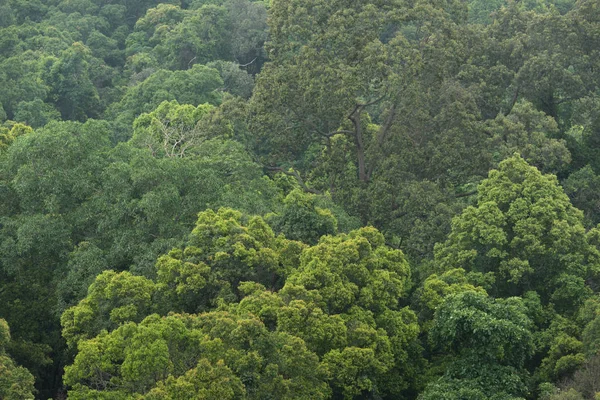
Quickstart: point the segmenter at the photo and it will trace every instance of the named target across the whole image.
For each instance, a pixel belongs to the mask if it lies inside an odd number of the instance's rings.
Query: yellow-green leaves
[[[436,264],[442,271],[458,268],[485,273],[491,272],[496,278],[492,293],[502,296],[521,294],[534,288],[541,295],[544,302],[552,302],[560,311],[575,312],[574,306],[583,302],[588,294],[584,281],[592,271],[594,248],[588,242],[582,222],[583,214],[573,207],[554,176],[541,174],[535,167],[529,166],[520,156],[514,156],[501,163],[498,170],[491,171],[488,178],[479,185],[477,206],[468,208],[453,220],[452,231],[446,243],[436,246]]]
[[[151,312],[155,306],[152,301],[156,286],[152,281],[140,276],[135,276],[128,272],[117,273],[109,270],[99,275],[89,289],[88,296],[76,306],[66,310],[61,319],[63,334],[69,345],[74,346],[81,340],[95,336],[103,329],[113,329],[123,323],[130,321],[140,321]]]
[[[410,286],[410,269],[401,251],[386,247],[383,235],[371,226],[337,236],[324,236],[312,247],[275,235],[271,227],[260,217],[248,217],[234,209],[201,212],[185,249],[174,249],[157,260],[155,281],[126,272],[105,271],[97,277],[86,298],[62,314],[63,335],[70,346],[78,351],[74,364],[66,368],[65,381],[71,388],[70,395],[74,398],[113,396],[121,398],[179,399],[193,392],[198,400],[218,395],[228,398],[326,399],[333,393],[347,398],[374,391],[382,395],[400,395],[413,385],[411,378],[419,373],[421,355],[417,339],[419,331],[416,315],[399,304]],[[419,360],[417,367],[410,364],[411,360]]]
[[[167,255],[161,256],[157,262],[157,284],[168,287],[163,290],[168,290],[178,296],[182,296],[188,293],[198,293],[206,284],[206,279],[211,268],[202,262],[196,263],[183,260],[184,254],[179,250],[173,250]],[[186,248],[185,256],[188,258],[199,249],[193,248]]]
[[[183,375],[176,378],[171,375],[165,380],[158,382],[157,386],[150,391],[147,395],[143,396],[143,400],[209,400],[213,399],[232,400],[244,398],[246,392],[242,382],[225,363],[222,359],[218,361],[213,366],[208,359],[202,358],[198,362],[196,367],[188,371]]]
[[[32,128],[26,125],[20,123],[16,123],[9,129],[4,127],[0,127],[0,152],[6,151],[6,150],[14,141],[18,137],[25,134],[33,132]]]
[[[383,244],[383,236],[373,228],[363,228],[346,235],[326,236],[315,246],[304,251],[302,255],[300,269],[288,279],[287,283],[303,286],[310,290],[317,290],[322,297],[329,313],[343,312],[356,303],[363,307],[374,310],[397,307],[398,299],[405,295],[405,291],[410,283],[410,269],[400,250],[392,250]]]
[[[329,391],[324,381],[324,374],[316,356],[307,350],[302,340],[283,333],[268,331],[259,320],[251,316],[240,316],[224,312],[212,312],[208,314],[194,315],[173,314],[167,317],[151,315],[139,324],[129,323],[110,333],[104,333],[93,339],[81,342],[74,364],[66,369],[65,382],[73,387],[69,395],[78,398],[112,395],[117,398],[172,399],[262,399],[266,396],[273,396],[279,399],[326,399]]]
[[[420,331],[415,314],[407,308],[401,308],[400,303],[410,283],[410,271],[402,253],[385,246],[383,235],[374,228],[368,227],[337,236],[323,236],[315,246],[305,248],[301,254],[299,267],[291,272],[283,288],[275,294],[255,284],[246,283],[241,286],[246,295],[234,309],[256,315],[271,329],[293,335],[303,340],[308,348],[319,356],[323,367],[327,371],[329,384],[335,395],[349,398],[373,391],[381,395],[399,396],[414,383],[408,376],[415,376],[418,372],[421,357],[416,339]]]

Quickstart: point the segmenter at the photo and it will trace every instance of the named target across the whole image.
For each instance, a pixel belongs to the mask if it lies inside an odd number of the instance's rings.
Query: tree
[[[441,271],[457,268],[484,273],[492,273],[496,279],[491,293],[500,296],[522,295],[529,290],[534,290],[541,296],[543,303],[551,303],[561,312],[573,313],[589,294],[590,290],[585,281],[596,274],[597,267],[593,247],[588,242],[582,221],[583,213],[573,207],[554,176],[541,174],[535,167],[530,166],[519,156],[514,156],[500,163],[499,169],[491,171],[488,178],[482,182],[478,189],[477,205],[469,207],[459,216],[453,220],[451,232],[446,242],[435,247],[435,259]]]
[[[584,222],[588,228],[593,227],[600,223],[600,178],[589,165],[581,169],[570,174],[568,178],[563,183],[564,190],[569,196],[574,206],[584,212]]]
[[[375,2],[280,2],[271,4],[270,39],[266,46],[271,61],[266,64],[257,80],[250,106],[250,127],[255,134],[249,147],[270,170],[293,167],[309,191],[328,191],[336,203],[342,205],[351,215],[359,217],[363,225],[372,224],[396,240],[411,257],[424,258],[434,243],[446,235],[451,215],[463,206],[455,195],[470,192],[462,187],[477,181],[488,169],[491,156],[486,152],[486,136],[478,123],[479,113],[474,96],[455,79],[459,65],[464,64],[468,48],[467,33],[461,26],[467,16],[463,3],[453,1],[440,3],[421,1],[410,5]],[[428,198],[427,192],[435,193],[435,199]]]
[[[90,339],[106,330],[113,330],[124,322],[139,322],[149,314],[156,307],[151,303],[155,290],[155,283],[143,277],[133,275],[126,271],[119,273],[109,270],[98,275],[88,290],[88,294],[77,306],[67,309],[61,317],[63,329],[62,333],[68,344],[73,347],[81,340]]]
[[[559,130],[555,120],[542,112],[535,109],[532,104],[526,101],[516,102],[509,115],[498,114],[495,119],[487,121],[486,127],[489,131],[490,139],[490,147],[495,149],[496,164],[515,153],[519,153],[529,164],[534,166],[542,172],[555,174],[565,171],[571,160],[571,155],[564,140],[556,139]]]
[[[49,70],[45,79],[51,89],[49,93],[50,98],[55,102],[63,118],[69,120],[84,121],[88,118],[97,116],[101,114],[99,96],[90,78],[89,67],[90,50],[81,43],[75,42],[72,47],[64,51],[58,59],[48,66]]]
[[[372,228],[363,228],[347,235],[325,236],[313,247],[275,236],[269,226],[258,216],[243,223],[242,214],[230,209],[201,212],[185,249],[175,249],[160,257],[156,264],[156,278],[152,280],[126,273],[103,272],[92,285],[85,299],[62,315],[63,335],[72,348],[79,348],[73,365],[67,368],[66,379],[73,387],[70,395],[84,397],[101,392],[108,396],[120,395],[150,391],[157,396],[172,387],[179,387],[198,373],[194,369],[199,357],[180,365],[169,349],[181,348],[184,353],[175,357],[188,357],[198,353],[181,344],[162,344],[153,339],[141,340],[145,345],[128,344],[130,333],[153,321],[166,321],[164,317],[149,315],[157,311],[167,319],[206,320],[228,318],[255,326],[252,331],[264,330],[263,338],[280,338],[282,347],[269,347],[269,358],[286,361],[288,345],[300,352],[296,357],[312,364],[296,361],[288,367],[296,369],[292,374],[284,372],[288,366],[280,366],[282,375],[292,377],[290,382],[276,378],[277,368],[269,375],[281,383],[260,383],[262,371],[243,372],[244,368],[255,368],[256,362],[235,367],[232,350],[222,346],[212,347],[214,358],[208,357],[210,368],[217,368],[215,361],[222,359],[244,386],[248,397],[301,398],[309,393],[318,399],[331,393],[348,398],[368,393],[393,396],[414,390],[419,368],[408,361],[420,360],[417,338],[419,330],[415,314],[398,304],[409,284],[409,268],[400,251],[387,248],[380,233]],[[164,361],[136,361],[145,367],[135,372],[136,379],[127,377],[129,346],[140,356]],[[253,333],[235,333],[236,328],[226,329],[248,345],[244,348],[252,354],[252,342],[261,347],[262,339],[251,340]],[[226,328],[210,327],[210,333]],[[219,367],[220,373],[229,374],[226,368]],[[199,313],[178,316],[182,312]],[[200,329],[195,321],[191,326]]]
[[[0,313],[11,325],[13,333],[11,353],[18,363],[27,367],[35,376],[41,397],[54,396],[60,385],[59,372],[63,355],[58,316],[66,309],[82,300],[94,278],[104,270],[129,271],[153,277],[157,276],[154,265],[158,256],[183,245],[198,216],[198,211],[213,205],[231,205],[255,214],[271,213],[278,202],[278,191],[274,184],[264,179],[261,169],[250,158],[240,144],[221,139],[208,140],[195,150],[195,155],[181,159],[153,157],[148,151],[123,144],[111,149],[110,130],[106,122],[90,120],[84,124],[73,122],[54,122],[32,133],[22,124],[15,124],[13,133],[22,133],[0,154],[0,216],[1,220],[0,239],[0,300],[5,304]]]
[[[204,5],[198,9],[188,12],[182,21],[165,34],[164,38],[154,51],[160,64],[166,62],[174,69],[186,69],[195,64],[203,64],[216,60],[231,60],[231,25],[226,7],[214,5]]]
[[[467,291],[449,296],[436,311],[434,321],[429,337],[433,344],[441,351],[452,356],[443,377],[427,386],[420,399],[517,399],[526,394],[524,363],[533,355],[534,343],[530,330],[532,325],[526,314],[524,304],[517,298],[495,300],[480,292]]]
[[[195,253],[195,249],[202,249],[194,259],[210,265],[220,296],[234,300],[239,298],[238,286],[241,281],[252,281],[260,283],[274,290],[280,288],[284,280],[297,266],[300,252],[305,245],[275,235],[271,227],[261,217],[254,217],[243,223],[242,214],[234,210],[222,208],[217,212],[210,210],[200,214],[196,226],[189,237],[189,246],[191,253]]]
[[[256,74],[260,69],[266,57],[263,47],[267,35],[266,10],[263,2],[252,2],[248,0],[229,0],[227,1],[209,1],[193,2],[186,7],[173,4],[160,4],[156,7],[148,9],[145,15],[137,21],[134,32],[128,37],[127,50],[128,54],[134,56],[144,53],[154,60],[155,65],[166,66],[171,69],[185,70],[196,64],[203,64],[220,60],[242,64],[251,74]]]
[[[98,174],[103,168],[105,161],[101,155],[108,148],[108,137],[107,124],[99,121],[89,121],[85,124],[73,122],[53,122],[45,128],[18,137],[1,156],[2,208],[0,236],[1,255],[0,262],[0,301],[11,306],[1,308],[0,315],[11,324],[13,337],[11,353],[20,364],[26,366],[35,376],[41,397],[54,395],[51,388],[56,384],[56,369],[60,368],[58,352],[50,358],[51,348],[60,349],[59,321],[52,317],[56,307],[56,276],[59,265],[65,265],[73,243],[89,223],[84,216],[75,217],[75,212],[94,190]]]
[[[223,83],[217,70],[201,65],[196,65],[186,71],[176,71],[158,70],[142,82],[127,89],[122,99],[118,102],[113,104],[107,111],[107,115],[115,118],[115,127],[117,131],[115,140],[121,141],[130,139],[132,124],[136,117],[143,113],[150,113],[164,101],[176,100],[181,104],[190,104],[195,106],[206,103],[213,104],[218,104],[220,100],[220,95],[216,90],[222,87]]]
[[[316,203],[318,199],[316,195],[304,193],[298,189],[295,189],[286,196],[283,202],[283,209],[280,213],[270,215],[266,218],[276,231],[283,233],[285,237],[294,240],[298,240],[308,244],[314,245],[318,242],[320,237],[327,234],[334,235],[337,231],[337,221],[330,211],[319,207]]]
[[[34,378],[28,370],[22,367],[15,365],[14,361],[6,354],[6,348],[10,341],[10,333],[8,325],[4,319],[0,319],[0,397],[7,400],[32,400],[36,391],[34,388]]]
[[[254,101],[258,114],[255,122],[257,131],[264,136],[261,141],[269,143],[269,147],[258,151],[270,150],[269,162],[277,162],[284,146],[288,146],[286,157],[297,162],[313,142],[325,142],[338,133],[347,135],[355,146],[359,181],[369,181],[372,165],[367,166],[370,145],[381,145],[385,140],[395,113],[395,105],[402,93],[402,78],[412,76],[415,61],[401,33],[387,43],[380,41],[379,31],[384,23],[395,24],[399,16],[384,8],[372,3],[351,4],[341,1],[337,3],[314,1],[307,5],[278,1],[271,6],[271,38],[268,46],[271,62],[267,64],[257,83]],[[362,121],[366,108],[389,99],[391,109],[375,140],[369,140]],[[286,131],[286,136],[268,136],[270,132]],[[302,75],[300,80],[291,79]]]
[[[428,331],[432,324],[435,311],[438,307],[442,305],[448,296],[470,291],[478,292],[486,294],[485,289],[481,286],[488,286],[493,277],[487,276],[480,273],[471,272],[467,274],[464,269],[459,268],[449,270],[440,275],[436,274],[432,274],[426,278],[422,285],[413,294],[416,309],[420,311],[419,315],[423,330]],[[488,282],[485,282],[487,277]]]
[[[134,145],[144,148],[148,148],[154,156],[177,157],[183,157],[200,145],[208,138],[209,132],[202,132],[200,120],[214,107],[208,104],[204,104],[197,107],[189,105],[179,105],[176,100],[170,102],[164,101],[152,112],[143,114],[135,119],[133,136],[131,140]]]
[[[251,97],[254,86],[254,80],[250,74],[243,70],[241,66],[237,63],[219,60],[220,61],[213,61],[207,64],[207,66],[218,70],[224,83],[223,91],[238,96],[248,99]]]
[[[42,67],[45,60],[40,54],[30,51],[26,51],[21,54],[10,57],[6,57],[0,64],[0,80],[4,88],[0,97],[0,101],[6,114],[9,119],[13,119],[18,104],[24,101],[35,101],[35,99],[46,99],[49,89],[48,85],[40,79]]]
[[[34,128],[42,127],[51,121],[60,120],[60,114],[52,105],[45,103],[37,97],[35,100],[29,101],[23,101],[17,104],[15,111],[14,118],[16,120],[24,123]]]
[[[124,322],[138,322],[153,312],[201,312],[210,310],[221,302],[234,302],[240,298],[239,282],[250,280],[277,288],[281,285],[281,281],[297,263],[302,244],[276,236],[268,225],[259,217],[255,217],[243,224],[241,212],[223,208],[216,212],[210,210],[201,212],[184,249],[175,248],[157,259],[154,273],[155,281],[127,272],[105,271],[98,275],[90,287],[86,297],[77,305],[66,310],[62,316],[63,336],[72,347],[81,339],[90,339],[99,334],[103,329],[112,330]]]
[[[0,151],[6,151],[10,145],[14,142],[17,137],[30,133],[34,130],[29,126],[19,123],[15,123],[10,129],[3,127],[0,128]]]
[[[375,228],[362,228],[345,235],[323,236],[316,245],[305,249],[300,258],[300,265],[288,278],[283,288],[276,294],[265,291],[264,287],[249,283],[241,287],[246,294],[239,304],[240,308],[260,317],[262,321],[273,329],[297,336],[304,340],[308,348],[320,355],[321,363],[329,373],[328,381],[335,397],[352,398],[363,396],[400,397],[414,392],[420,385],[419,374],[422,367],[421,349],[417,340],[419,329],[415,314],[406,307],[401,307],[399,301],[405,295],[409,282],[409,268],[401,252],[385,246],[382,235]]]
[[[236,62],[245,66],[246,70],[255,75],[259,72],[267,57],[264,47],[267,36],[268,29],[267,22],[267,4],[260,1],[236,0],[230,0],[225,2],[225,7],[227,7],[231,21],[232,29],[232,55]]]
[[[216,311],[198,315],[175,314],[165,317],[150,315],[139,324],[127,323],[109,333],[105,332],[93,339],[79,342],[79,352],[73,364],[67,367],[65,373],[65,383],[73,388],[69,392],[69,398],[80,399],[95,397],[126,398],[137,394],[149,399],[183,399],[186,393],[192,393],[194,398],[237,398],[260,399],[268,398],[289,399],[300,399],[304,398],[325,399],[329,394],[324,379],[324,371],[318,364],[316,355],[308,351],[300,339],[280,332],[269,332],[259,320],[250,315],[238,315]]]

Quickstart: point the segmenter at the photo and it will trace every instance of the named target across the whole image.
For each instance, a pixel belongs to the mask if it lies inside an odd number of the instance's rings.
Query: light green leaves
[[[232,398],[262,399],[270,395],[281,399],[326,398],[328,389],[324,382],[322,369],[318,366],[316,356],[306,350],[302,341],[286,334],[267,331],[262,323],[251,316],[241,316],[220,312],[198,315],[185,315],[175,314],[162,318],[153,314],[139,324],[129,323],[110,333],[105,333],[93,339],[80,342],[78,354],[73,365],[68,367],[65,374],[66,383],[73,386],[70,396],[77,398],[82,395],[97,396],[111,394],[116,398],[147,394],[147,399],[210,399],[217,395]]]
[[[117,273],[109,270],[99,275],[89,289],[87,297],[74,307],[67,309],[61,318],[61,322],[63,326],[63,335],[71,347],[84,338],[90,338],[98,334],[104,329],[113,329],[124,322],[133,321],[141,321],[155,307],[152,303],[153,295],[156,289],[153,282],[143,277],[135,276],[128,272]]]
[[[502,296],[521,294],[534,287],[546,302],[552,302],[561,310],[574,312],[574,306],[581,303],[587,295],[583,280],[589,275],[587,259],[594,249],[588,242],[582,222],[582,213],[573,207],[554,176],[543,175],[536,169],[530,166],[518,155],[501,162],[498,170],[491,171],[488,178],[479,185],[477,206],[468,208],[459,216],[454,219],[452,232],[445,244],[436,246],[436,262],[441,269],[464,268],[468,271],[492,272],[496,279],[493,292]]]

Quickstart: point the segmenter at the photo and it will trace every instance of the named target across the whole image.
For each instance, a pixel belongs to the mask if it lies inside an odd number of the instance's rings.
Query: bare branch
[[[256,61],[257,57],[256,56],[253,60],[248,63],[239,65],[240,68],[243,67],[249,66],[250,65]]]

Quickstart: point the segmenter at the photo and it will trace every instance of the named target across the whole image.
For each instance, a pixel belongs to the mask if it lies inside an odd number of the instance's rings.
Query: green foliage
[[[310,290],[319,290],[323,304],[330,313],[337,313],[347,311],[355,304],[375,311],[397,307],[399,298],[404,296],[410,284],[410,269],[401,251],[386,248],[382,235],[375,228],[362,228],[347,235],[343,234],[334,237],[325,235],[315,247],[304,251],[298,273],[291,276],[287,282],[294,285],[301,285]]]
[[[583,364],[585,358],[582,352],[583,348],[583,344],[574,337],[562,333],[554,339],[551,346],[548,351],[548,355],[542,360],[538,373],[542,379],[549,381],[557,381],[570,375]]]
[[[576,207],[584,212],[584,221],[588,227],[593,227],[600,223],[600,216],[598,212],[600,208],[600,177],[594,173],[593,169],[589,165],[581,169],[570,174],[563,184],[565,191],[569,196]]]
[[[133,275],[126,271],[119,273],[109,270],[101,273],[90,286],[87,296],[77,306],[67,309],[61,318],[63,329],[63,335],[70,347],[82,340],[91,338],[104,330],[115,328],[124,322],[132,321],[139,322],[153,310],[152,298],[155,290],[154,283],[143,277]]]
[[[185,10],[174,4],[160,4],[155,8],[148,9],[145,15],[136,22],[134,31],[127,40],[127,52],[131,54],[147,54],[155,65],[166,66],[171,69],[184,70],[195,64],[204,64],[218,60],[229,61],[250,65],[256,62],[258,69],[264,60],[262,47],[266,37],[266,12],[262,3],[243,0],[196,2]]]
[[[19,103],[24,102],[35,101],[35,99],[45,99],[49,91],[49,85],[45,84],[39,77],[42,66],[46,61],[40,54],[30,51],[25,51],[21,54],[12,56],[7,56],[0,61],[0,80],[2,83],[3,89],[0,95],[0,101],[8,118],[12,119]],[[49,59],[51,63],[53,59]]]
[[[600,337],[598,333],[600,329],[600,305],[598,302],[598,297],[597,296],[587,300],[585,304],[580,308],[579,315],[579,321],[584,327],[582,334],[582,340],[585,352],[588,357],[592,357],[600,352]]]
[[[234,59],[238,63],[245,66],[246,70],[253,75],[258,73],[267,58],[266,52],[264,49],[264,44],[267,38],[267,11],[270,1],[229,0],[224,3],[228,11],[231,22],[231,52]]]
[[[110,149],[108,123],[88,120],[85,124],[70,122],[54,122],[37,131],[21,135],[3,152],[1,181],[2,213],[0,272],[2,281],[0,297],[6,306],[0,315],[8,320],[13,328],[17,360],[38,376],[47,371],[49,345],[59,349],[59,328],[56,316],[85,297],[87,289],[97,275],[105,269],[130,270],[154,276],[154,264],[158,255],[182,244],[197,217],[197,212],[212,204],[232,205],[253,212],[265,213],[272,211],[276,190],[273,185],[263,178],[260,170],[238,144],[221,140],[205,142],[195,156],[182,159],[157,159],[147,152],[124,145]],[[17,123],[12,133],[29,130]]]
[[[322,363],[329,372],[330,381],[334,394],[350,398],[372,392],[382,396],[399,396],[418,385],[417,377],[421,366],[420,348],[416,340],[419,330],[414,313],[407,308],[401,308],[399,301],[405,295],[410,282],[410,270],[401,252],[385,246],[382,235],[373,228],[362,228],[347,235],[323,236],[316,246],[307,249],[302,253],[299,269],[288,278],[280,294],[285,305],[276,313],[277,329],[296,334],[306,341],[308,346],[322,356]],[[268,321],[272,319],[272,305],[258,312]],[[248,298],[239,304],[245,307]]]
[[[328,391],[323,379],[323,372],[318,364],[316,356],[308,351],[301,340],[282,333],[268,331],[261,322],[251,315],[244,316],[221,312],[197,315],[173,314],[167,317],[151,315],[138,324],[128,323],[109,333],[105,332],[96,338],[78,343],[79,352],[72,366],[66,367],[65,382],[73,387],[69,394],[70,398],[86,398],[104,396],[118,398],[142,394],[148,399],[170,399],[191,398],[182,396],[193,393],[194,398],[237,398],[260,399],[265,392],[279,399],[326,398]]]
[[[15,365],[14,361],[6,354],[6,349],[10,341],[10,331],[8,325],[4,319],[0,319],[0,398],[8,400],[32,400],[36,391],[34,388],[34,378],[28,370],[22,367]]]
[[[254,83],[252,76],[242,69],[237,63],[225,61],[214,61],[207,64],[207,66],[218,70],[224,83],[224,87],[223,90],[233,95],[248,99],[252,94]]]
[[[392,395],[411,389],[420,368],[409,363],[410,359],[419,359],[418,326],[414,313],[400,306],[399,300],[408,290],[410,270],[401,252],[385,247],[382,234],[371,228],[364,228],[346,235],[324,236],[314,248],[276,236],[270,228],[259,216],[246,220],[242,214],[231,209],[201,212],[184,250],[175,249],[157,260],[155,282],[126,273],[103,272],[90,287],[87,297],[62,315],[63,335],[71,347],[79,349],[74,364],[67,367],[65,379],[73,388],[69,394],[76,398],[99,395],[95,388],[101,387],[103,395],[117,396],[126,393],[148,393],[149,398],[170,398],[172,390],[217,390],[195,366],[197,362],[207,367],[204,373],[230,377],[223,396],[233,396],[242,392],[249,398],[272,396],[279,398],[326,398],[331,391],[349,398],[370,391]],[[253,325],[252,332],[264,330],[259,339],[253,340],[250,332],[236,333],[236,328],[212,327],[207,331],[190,334],[202,348],[193,352],[188,345],[170,342],[163,346],[162,340],[178,340],[173,333],[165,334],[164,339],[148,338],[135,341],[142,326],[166,320],[158,316],[143,317],[157,311],[167,319],[185,318],[188,329],[204,329],[195,320],[239,319],[244,326]],[[229,349],[228,338],[212,339],[204,345],[208,332],[229,332],[244,343],[246,357],[253,357],[237,365],[237,350]],[[270,358],[286,363],[287,356],[295,362],[278,366],[281,377],[267,365],[253,370]],[[270,340],[284,340],[264,353],[260,349],[255,357],[252,346],[264,346]],[[180,316],[173,312],[206,312]],[[202,354],[208,359],[189,358],[192,354]],[[183,349],[175,356],[170,349]],[[205,356],[210,348],[215,358]],[[216,306],[229,312],[212,311]],[[148,333],[162,330],[153,326]],[[187,361],[176,361],[183,356]]]
[[[497,170],[491,171],[488,179],[484,180],[478,189],[477,207],[469,207],[458,217],[453,220],[453,229],[446,243],[436,246],[436,262],[441,271],[456,268],[485,273],[492,273],[495,277],[492,293],[502,296],[520,295],[534,288],[542,297],[543,301],[553,303],[558,310],[573,313],[591,291],[585,284],[585,280],[595,269],[594,258],[588,259],[594,249],[588,243],[582,221],[582,213],[573,207],[553,176],[543,175],[535,168],[529,165],[518,155],[502,162]]]
[[[88,292],[88,287],[93,283],[95,278],[103,272],[107,268],[106,253],[93,243],[84,241],[79,243],[75,249],[69,254],[66,271],[57,284],[56,293],[58,299],[56,313],[59,317],[67,307],[74,304],[85,297]]]
[[[539,382],[558,382],[569,378],[572,374],[581,364],[584,360],[584,356],[582,353],[583,347],[581,342],[578,338],[580,337],[580,328],[572,321],[553,312],[546,311],[544,318],[537,318],[536,324],[543,328],[533,334],[536,344],[536,357],[541,358],[541,363],[537,367],[534,378]]]
[[[0,318],[12,326],[10,341],[0,321],[0,398],[32,398],[33,375],[39,398],[97,399],[278,398],[451,399],[598,398],[596,358],[599,347],[600,232],[598,210],[600,162],[600,52],[600,21],[597,0],[350,1],[346,0],[0,0]],[[59,375],[68,363],[64,388]],[[64,340],[57,317],[63,315]]]
[[[515,105],[508,116],[500,114],[493,120],[488,121],[488,128],[493,136],[490,147],[496,150],[494,154],[497,163],[517,152],[530,164],[536,167],[543,172],[559,173],[571,162],[571,157],[564,141],[552,138],[557,136],[558,128],[555,120],[542,112],[536,110],[531,103],[522,102]]]
[[[219,301],[230,302],[235,301],[238,295],[238,286],[241,281],[250,280],[274,286],[280,285],[279,281],[297,264],[302,245],[276,236],[260,217],[251,218],[246,224],[242,224],[242,213],[230,209],[221,208],[217,213],[211,210],[200,213],[196,226],[188,239],[188,246],[183,250],[175,249],[160,257],[156,263],[155,282],[141,276],[135,276],[128,272],[103,271],[90,286],[86,297],[77,306],[67,309],[62,316],[63,336],[71,347],[83,339],[89,339],[105,330],[112,330],[124,322],[138,322],[152,312],[198,312],[207,310]]]
[[[471,291],[486,293],[484,288],[479,285],[490,282],[485,282],[485,278],[490,278],[489,273],[487,277],[480,273],[471,272],[467,274],[465,270],[460,268],[447,271],[440,275],[434,274],[430,275],[414,293],[414,301],[416,308],[420,310],[420,318],[423,323],[424,328],[428,328],[432,321],[435,310],[444,302],[446,297],[464,292]]]
[[[129,138],[131,125],[136,117],[143,113],[149,113],[156,109],[162,102],[176,100],[181,104],[190,104],[195,106],[204,103],[217,104],[221,96],[215,91],[222,86],[223,82],[217,70],[200,65],[194,65],[191,69],[184,71],[175,71],[159,70],[153,73],[139,84],[128,88],[123,97],[118,103],[113,104],[107,113],[115,118],[116,128],[123,134],[115,139],[121,140]]]
[[[221,209],[216,213],[210,210],[200,214],[196,225],[189,238],[189,245],[202,249],[201,259],[210,263],[213,270],[217,271],[219,278],[231,283],[234,290],[239,282],[249,280],[269,285],[274,289],[278,286],[279,279],[286,277],[297,264],[300,251],[304,245],[275,235],[271,227],[260,217],[254,217],[248,220],[247,224],[242,224],[242,214],[232,209]]]
[[[533,339],[529,330],[532,324],[525,313],[525,307],[519,298],[511,298],[503,300],[492,300],[485,293],[470,291],[449,296],[436,311],[434,323],[429,337],[435,346],[461,357],[478,357],[482,363],[493,362],[520,368],[533,352]]]
[[[597,353],[588,359],[582,367],[575,372],[573,379],[567,386],[571,386],[568,392],[573,392],[573,391],[581,393],[581,398],[598,398],[600,391],[600,383],[598,379],[600,368],[600,358]]]
[[[342,1],[335,3],[316,0],[307,5],[294,2],[275,1],[271,8],[271,35],[268,49],[272,62],[268,63],[258,80],[253,102],[255,109],[254,125],[263,146],[255,150],[272,162],[279,162],[282,158],[297,161],[309,149],[311,144],[324,138],[333,136],[338,130],[346,134],[344,127],[349,115],[360,118],[365,106],[358,107],[356,112],[351,112],[355,106],[375,100],[385,94],[384,79],[397,86],[400,82],[394,81],[394,77],[411,76],[413,60],[408,57],[409,50],[404,48],[405,40],[400,36],[386,44],[379,40],[378,34],[384,22],[392,24],[397,21],[398,16],[369,2],[359,4]],[[361,180],[366,180],[366,166],[361,163]],[[291,76],[303,76],[301,80],[291,80]],[[286,135],[273,135],[282,130],[286,131]]]
[[[337,231],[337,220],[330,210],[324,209],[317,206],[317,196],[295,189],[286,196],[283,202],[283,210],[278,214],[273,214],[268,217],[268,221],[276,231],[283,233],[285,237],[295,240],[310,244],[316,244],[321,236],[326,235],[334,235]]]
[[[207,103],[196,107],[189,105],[179,105],[176,100],[170,102],[164,101],[152,112],[143,114],[135,119],[133,136],[131,140],[132,144],[138,147],[149,149],[155,157],[184,157],[188,151],[192,152],[204,141],[208,138],[208,132],[202,132],[200,122],[213,107]]]
[[[574,389],[570,389],[568,390],[552,396],[547,399],[551,400],[583,400],[584,398],[581,394]]]
[[[239,298],[239,282],[248,281],[258,282],[273,289],[281,287],[283,280],[298,263],[298,258],[303,247],[301,243],[286,240],[282,236],[276,237],[271,228],[259,217],[252,217],[244,223],[241,212],[223,208],[215,212],[211,210],[200,213],[196,225],[188,239],[188,246],[183,250],[174,250],[159,259],[157,264],[158,282],[165,298],[162,306],[167,310],[179,310],[187,312],[197,312],[205,310],[219,302],[232,302]]]
[[[37,97],[35,100],[29,101],[22,101],[16,105],[14,117],[16,121],[20,121],[34,128],[42,127],[51,121],[60,120],[60,112],[55,109],[52,105],[45,103]]]
[[[50,88],[49,95],[57,107],[61,114],[63,119],[72,120],[84,121],[88,118],[97,117],[100,113],[100,100],[96,90],[89,76],[89,59],[91,55],[89,49],[81,43],[77,42],[68,49],[63,52],[57,60],[48,65],[49,71],[45,79]]]
[[[33,131],[29,126],[20,123],[16,123],[9,129],[4,127],[0,127],[0,151],[6,151],[10,145],[14,142],[17,137],[30,133]]]
[[[429,337],[435,348],[456,356],[448,366],[443,377],[427,386],[420,399],[446,398],[451,399],[467,398],[472,399],[512,399],[521,398],[526,392],[525,379],[527,375],[523,368],[525,361],[533,355],[534,346],[533,337],[530,331],[532,324],[526,315],[523,302],[516,297],[503,300],[493,300],[484,293],[471,291],[467,291],[454,295],[450,295],[436,311],[433,325]]]

